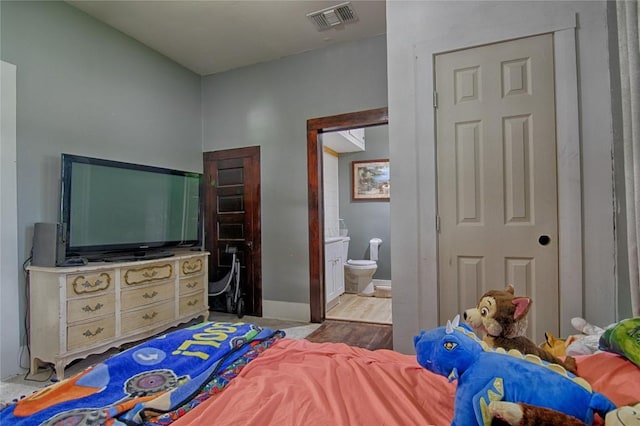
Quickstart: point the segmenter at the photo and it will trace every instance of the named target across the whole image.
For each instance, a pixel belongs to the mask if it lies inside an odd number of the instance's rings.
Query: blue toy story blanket
[[[252,324],[205,322],[160,336],[124,351],[74,376],[43,389],[0,411],[0,424],[5,425],[103,425],[126,425],[144,424],[146,415],[167,412],[183,404],[199,392],[200,388],[249,350],[253,344],[283,334],[267,329],[262,329]]]

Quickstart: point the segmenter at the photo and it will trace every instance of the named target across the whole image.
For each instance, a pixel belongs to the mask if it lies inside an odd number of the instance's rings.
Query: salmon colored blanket
[[[428,372],[417,364],[415,356],[384,350],[371,351],[336,343],[312,343],[305,340],[285,339],[279,341],[253,361],[219,394],[209,399],[175,422],[175,426],[212,424],[221,425],[395,425],[449,425],[453,414],[455,383],[448,383],[445,378]],[[577,358],[579,373],[597,389],[618,405],[628,404],[640,400],[640,369],[629,361],[608,352]]]
[[[305,340],[295,340],[283,338],[244,368],[223,392],[205,402],[177,421],[174,425],[202,425],[206,424],[229,425],[397,425],[429,424],[448,425],[452,417],[455,386],[442,377],[430,373],[417,364],[415,357],[388,350],[371,351],[338,343],[312,343]]]

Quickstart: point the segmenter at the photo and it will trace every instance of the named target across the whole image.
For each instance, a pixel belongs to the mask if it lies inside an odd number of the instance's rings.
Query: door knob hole
[[[547,235],[541,235],[538,240],[539,244],[543,246],[545,246],[549,244],[550,242],[550,237]]]

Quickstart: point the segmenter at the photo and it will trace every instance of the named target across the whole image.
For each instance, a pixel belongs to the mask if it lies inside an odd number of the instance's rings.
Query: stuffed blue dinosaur
[[[451,424],[459,426],[482,425],[491,425],[491,417],[488,406],[491,401],[519,402],[552,409],[565,413],[583,421],[587,424],[592,424],[596,411],[603,419],[607,412],[617,408],[606,396],[593,391],[585,380],[574,376],[557,365],[545,363],[535,356],[524,356],[516,351],[493,350],[483,343],[471,332],[459,326],[459,315],[453,322],[449,321],[446,327],[441,327],[428,331],[422,331],[414,340],[418,363],[429,371],[449,378],[450,381],[458,379],[454,408],[454,417]]]

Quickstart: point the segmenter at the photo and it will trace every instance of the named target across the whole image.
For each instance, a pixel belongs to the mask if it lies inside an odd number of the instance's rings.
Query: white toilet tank
[[[379,248],[382,242],[383,241],[379,238],[374,238],[370,239],[370,260],[375,261],[379,260],[378,259],[378,254]]]

